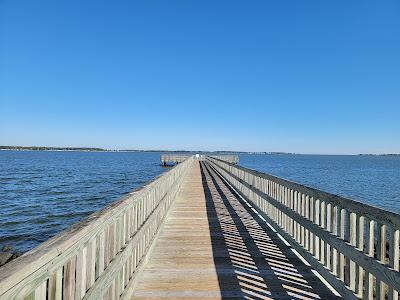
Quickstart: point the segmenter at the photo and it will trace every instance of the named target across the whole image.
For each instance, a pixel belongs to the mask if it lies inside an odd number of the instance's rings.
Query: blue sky
[[[0,145],[95,146],[107,148],[272,151],[311,153],[400,153],[400,1],[192,1],[22,1],[2,0],[0,4]]]

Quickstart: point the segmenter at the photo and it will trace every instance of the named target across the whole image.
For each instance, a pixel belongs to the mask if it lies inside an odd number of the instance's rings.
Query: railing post
[[[399,271],[399,263],[400,257],[399,252],[400,248],[399,241],[399,230],[397,227],[393,227],[391,231],[390,242],[389,246],[390,248],[389,261],[390,265],[395,271]],[[391,287],[390,286],[389,293],[389,300],[398,300],[399,296],[398,291],[396,291]]]
[[[398,294],[400,287],[399,264],[399,236],[400,216],[390,212],[385,211],[344,198],[310,188],[266,174],[256,173],[251,170],[238,166],[233,166],[213,159],[209,162],[217,167],[241,193],[245,198],[247,194],[257,199],[256,203],[274,228],[289,240],[292,246],[311,260],[315,267],[329,279],[331,284],[347,298],[352,299],[361,298],[370,300],[375,296],[381,300],[385,299],[398,300]],[[253,185],[254,180],[259,184]],[[387,243],[386,236],[390,237]],[[255,180],[250,174],[256,176]],[[318,259],[319,266],[315,264]],[[331,274],[324,271],[330,270]],[[320,264],[324,266],[322,270]]]

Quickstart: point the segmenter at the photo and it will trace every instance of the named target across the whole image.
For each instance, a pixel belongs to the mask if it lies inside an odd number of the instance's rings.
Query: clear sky
[[[93,146],[106,148],[271,151],[310,153],[400,153],[400,1],[354,1],[348,0],[276,1],[82,1],[68,0],[62,1],[0,0],[0,145]]]

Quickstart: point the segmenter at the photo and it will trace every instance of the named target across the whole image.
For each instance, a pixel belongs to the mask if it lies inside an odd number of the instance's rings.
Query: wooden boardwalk
[[[296,255],[239,196],[204,162],[195,162],[189,173],[154,244],[147,263],[138,276],[131,299],[230,299],[234,298],[251,299],[338,299]]]
[[[39,246],[0,268],[0,300],[33,299],[37,300],[70,299],[98,300],[155,299],[332,299],[338,298],[320,279],[334,287],[343,299],[354,300],[366,299],[397,300],[400,289],[400,215],[267,174],[229,163],[227,157],[201,156],[188,156],[180,163],[145,185],[67,229]]]

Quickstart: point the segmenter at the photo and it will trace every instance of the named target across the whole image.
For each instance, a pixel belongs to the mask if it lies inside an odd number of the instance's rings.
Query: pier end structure
[[[184,161],[190,157],[192,157],[197,160],[204,161],[207,155],[203,154],[161,154],[160,159],[161,165],[164,166],[168,166],[169,164],[173,165],[178,164]],[[229,163],[236,164],[239,162],[239,156],[237,155],[208,155],[211,157],[222,160]]]

